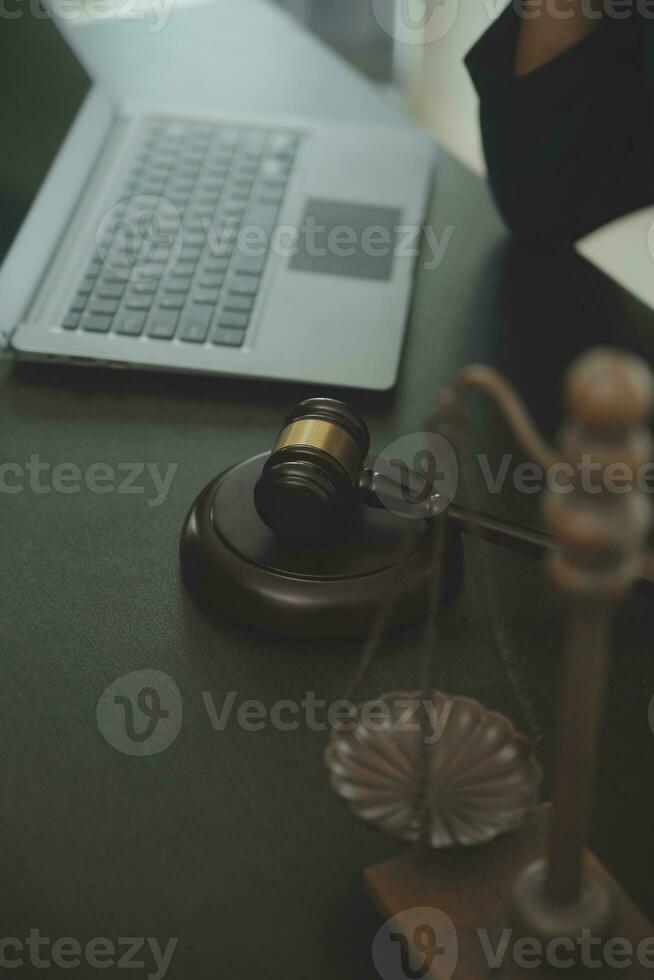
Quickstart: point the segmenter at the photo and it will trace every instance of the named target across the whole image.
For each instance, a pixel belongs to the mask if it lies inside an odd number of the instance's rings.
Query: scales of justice
[[[515,546],[530,545],[548,552],[549,572],[567,612],[567,633],[562,656],[552,803],[537,805],[540,771],[525,737],[517,734],[508,721],[474,703],[427,690],[420,692],[442,708],[443,727],[431,747],[404,733],[333,732],[326,756],[333,786],[359,817],[398,838],[418,845],[407,854],[366,871],[364,884],[381,914],[392,921],[414,955],[416,973],[437,980],[556,975],[551,963],[505,958],[501,967],[492,970],[478,930],[497,936],[508,926],[516,936],[554,944],[557,964],[565,963],[574,975],[654,977],[654,929],[584,844],[591,811],[593,786],[615,611],[633,587],[651,585],[652,559],[646,551],[653,515],[649,497],[637,484],[635,475],[654,458],[649,423],[654,405],[654,379],[645,363],[620,351],[598,349],[585,354],[569,369],[565,382],[567,417],[556,449],[540,437],[523,403],[502,376],[484,366],[467,367],[438,401],[435,428],[460,440],[465,424],[467,395],[473,390],[483,391],[499,408],[528,458],[545,468],[564,465],[575,474],[583,457],[591,457],[601,475],[620,473],[624,482],[619,492],[587,492],[578,479],[567,493],[543,490],[542,510],[552,537],[538,541],[515,537]],[[596,961],[588,972],[578,956],[585,936],[596,943],[618,938],[649,954],[649,970],[639,962],[617,971]],[[446,913],[457,931],[456,967],[446,943],[439,949],[436,932],[426,938],[418,909],[433,908]],[[468,531],[510,545],[502,531],[470,513]],[[447,574],[447,550],[435,548],[433,574],[437,580]],[[411,788],[398,773],[411,758],[419,777]],[[447,518],[447,509],[434,519],[433,535]],[[438,598],[435,594],[429,615],[437,616]]]
[[[567,491],[542,490],[542,513],[549,531],[521,528],[492,519],[432,492],[414,498],[424,521],[403,521],[385,511],[384,503],[401,500],[406,487],[393,486],[382,466],[341,453],[352,443],[366,456],[365,434],[345,405],[330,415],[323,399],[289,420],[273,453],[242,464],[213,481],[192,507],[182,537],[182,560],[189,585],[206,598],[227,595],[224,612],[269,630],[297,635],[367,634],[362,659],[347,694],[352,696],[371,667],[386,629],[425,614],[423,687],[384,695],[389,710],[383,725],[369,728],[362,703],[348,725],[333,729],[325,757],[332,787],[361,821],[414,848],[364,873],[365,887],[384,918],[393,920],[398,951],[404,943],[404,973],[434,980],[553,976],[551,964],[522,964],[510,955],[494,970],[478,933],[497,936],[508,927],[514,936],[555,945],[571,976],[654,977],[654,929],[586,846],[615,612],[633,588],[653,591],[654,559],[647,549],[654,511],[636,475],[654,459],[649,423],[654,407],[654,378],[645,362],[620,350],[599,348],[584,354],[569,368],[563,383],[567,417],[554,447],[541,438],[522,400],[502,376],[485,365],[468,366],[438,398],[428,430],[442,435],[462,455],[470,393],[481,392],[497,406],[528,460],[547,470],[563,466],[571,481]],[[551,803],[538,802],[542,775],[531,740],[504,717],[472,700],[434,690],[431,682],[440,607],[463,573],[460,532],[543,556],[566,613],[566,635],[560,659],[560,687]],[[604,943],[615,937],[649,953],[650,969],[639,962],[618,970],[602,964],[588,971],[578,956],[585,936]],[[311,471],[318,457],[297,449],[307,413],[323,439],[327,418],[351,437],[321,444],[324,456],[340,456],[349,489],[342,491],[334,469]],[[432,934],[430,948],[419,911],[432,908],[444,913],[457,932],[456,958]],[[371,505],[341,543],[335,527],[355,500]],[[597,471],[592,493],[579,477],[581,463],[590,457]],[[417,706],[418,725],[401,725],[409,703]],[[300,524],[302,541],[286,532]],[[302,482],[307,471],[317,490]]]

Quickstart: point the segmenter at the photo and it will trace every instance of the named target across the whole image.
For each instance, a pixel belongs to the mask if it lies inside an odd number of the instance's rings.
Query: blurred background
[[[477,121],[477,98],[463,63],[463,56],[508,4],[508,0],[275,0],[370,77],[385,86],[389,97],[400,99],[415,118],[423,125],[452,153],[481,175],[485,170]],[[654,208],[649,208],[628,216],[595,233],[578,244],[578,251],[654,308]]]
[[[373,11],[371,0],[276,0],[279,6],[283,7],[361,70],[375,80],[389,82],[392,78],[392,39],[381,29]],[[384,0],[388,9],[392,11],[394,0]]]
[[[467,51],[508,4],[509,0],[266,0],[277,4],[372,80],[383,96],[400,104],[446,148],[481,176],[485,170],[478,128],[476,95],[462,61]],[[617,221],[578,244],[579,251],[654,308],[654,208]],[[18,33],[22,21],[7,18],[0,31],[0,79],[10,91],[13,78],[20,77],[21,45]],[[19,193],[19,178],[35,186],[29,160],[15,160],[11,147],[3,147],[0,157],[1,187]],[[0,112],[13,114],[9,128],[29,125],[29,120],[19,116],[8,99]],[[13,200],[3,201],[3,214],[10,214]],[[40,100],[48,97],[47,86],[37,93]],[[50,108],[56,119],[56,103]],[[2,231],[0,227],[0,255],[2,251]],[[182,3],[195,0],[165,0]]]

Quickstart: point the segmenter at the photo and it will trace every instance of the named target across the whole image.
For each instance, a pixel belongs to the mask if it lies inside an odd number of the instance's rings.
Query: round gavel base
[[[380,604],[388,595],[399,572],[399,590],[390,625],[397,626],[414,620],[425,614],[432,572],[430,538],[425,521],[403,519],[387,511],[361,506],[342,534],[325,545],[305,547],[280,539],[260,519],[253,504],[253,489],[268,454],[260,455],[229,469],[212,481],[195,500],[185,521],[180,544],[182,568],[188,588],[200,602],[214,612],[248,627],[287,636],[321,638],[364,636]],[[444,598],[456,592],[462,575],[462,545],[457,530],[448,529],[443,586]]]

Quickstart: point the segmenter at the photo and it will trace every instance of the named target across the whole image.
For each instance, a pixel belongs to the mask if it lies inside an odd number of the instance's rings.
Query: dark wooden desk
[[[148,462],[180,464],[167,501],[154,509],[143,496],[22,492],[0,496],[1,656],[0,920],[2,936],[25,937],[32,928],[49,937],[141,936],[180,937],[169,978],[360,980],[374,976],[369,947],[379,924],[360,886],[362,868],[399,852],[400,847],[362,828],[330,793],[322,761],[325,735],[309,730],[245,732],[232,720],[224,732],[213,732],[200,692],[211,692],[218,708],[228,691],[271,705],[313,691],[328,702],[343,695],[359,646],[287,641],[208,622],[184,593],[177,558],[179,529],[193,496],[218,470],[270,446],[286,408],[312,391],[289,386],[6,364],[0,371],[1,460],[25,464],[35,453],[46,463]],[[490,361],[509,373],[550,432],[557,422],[559,372],[574,353],[595,342],[623,343],[654,361],[654,316],[576,257],[513,249],[501,228],[483,183],[445,155],[439,165],[431,218],[438,231],[452,224],[453,239],[441,269],[420,274],[399,384],[388,396],[345,393],[369,420],[376,447],[421,427],[434,392],[471,358]],[[654,738],[646,713],[654,688],[654,606],[634,598],[622,615],[617,635],[593,837],[594,848],[651,917],[653,913]],[[561,618],[537,561],[496,551],[492,554],[512,642],[522,652],[523,675],[549,732]],[[96,723],[96,701],[115,678],[144,667],[166,671],[178,683],[185,707],[181,734],[167,751],[141,760],[119,753],[104,740]],[[438,656],[438,684],[448,692],[468,694],[517,717],[470,574],[463,592],[446,613]],[[365,688],[369,695],[417,684],[419,627],[390,636]],[[478,430],[493,454],[513,449],[502,427],[484,407]],[[535,500],[508,495],[488,501],[490,511],[532,517]]]

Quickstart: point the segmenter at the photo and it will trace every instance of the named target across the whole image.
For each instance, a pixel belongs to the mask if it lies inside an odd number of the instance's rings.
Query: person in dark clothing
[[[499,208],[511,230],[522,236],[571,242],[619,216],[654,202],[654,0],[514,0],[465,58],[480,98],[480,120],[490,183]]]

